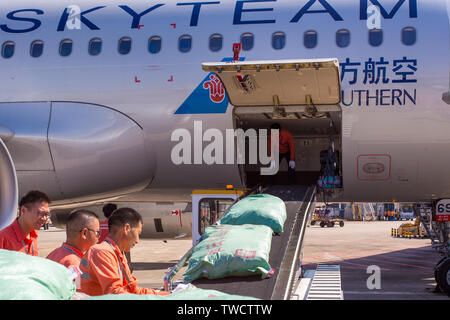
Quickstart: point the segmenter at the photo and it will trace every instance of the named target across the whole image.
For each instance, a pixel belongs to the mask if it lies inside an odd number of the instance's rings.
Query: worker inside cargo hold
[[[295,172],[295,146],[292,134],[287,130],[282,128],[279,123],[273,123],[270,127],[270,131],[275,130],[279,130],[279,154],[278,165],[280,166],[283,159],[286,159],[288,166],[288,180],[289,184],[295,184],[296,179]],[[276,183],[276,175],[272,175],[270,180],[272,185]],[[271,138],[269,135],[268,145],[269,151],[270,156],[271,154]]]

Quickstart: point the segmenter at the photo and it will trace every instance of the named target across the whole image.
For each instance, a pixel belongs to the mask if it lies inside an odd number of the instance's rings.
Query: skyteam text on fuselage
[[[234,10],[227,12],[232,19],[232,25],[273,24],[277,23],[276,15],[277,7],[282,6],[282,2],[278,0],[242,0],[238,1],[213,1],[191,2],[177,2],[178,11],[189,20],[189,27],[198,27],[200,15],[202,7],[207,6],[214,6],[214,10],[221,10],[224,3],[235,3]],[[11,11],[6,14],[7,20],[18,21],[28,24],[27,28],[10,28],[7,23],[1,24],[0,29],[5,32],[10,33],[24,33],[31,32],[38,29],[42,23],[38,16],[45,15],[45,9],[35,8],[25,8]],[[325,0],[309,0],[292,7],[294,13],[295,6],[299,11],[288,21],[291,23],[297,23],[301,22],[302,17],[309,14],[327,14],[335,21],[344,21],[344,19],[339,13],[334,4],[337,1]],[[379,0],[359,0],[359,20],[367,20],[370,16],[367,11],[369,5],[374,5],[378,7],[383,18],[386,19],[393,19],[398,11],[403,5],[409,7],[409,18],[418,18],[418,0],[396,0],[392,9],[388,11]],[[69,20],[75,19],[79,18],[82,25],[92,30],[102,30],[101,27],[94,23],[95,19],[95,15],[101,15],[101,9],[108,7],[105,5],[88,8],[83,8],[83,11],[72,12],[67,8],[63,8],[57,26],[57,31],[61,32],[66,30],[66,26]],[[138,29],[141,24],[141,19],[147,15],[151,18],[158,14],[158,8],[165,6],[172,6],[172,3],[157,3],[143,10],[136,10],[127,5],[117,5],[118,8],[122,9],[123,18],[127,17],[131,22],[130,29]],[[270,18],[262,19],[257,19],[257,12],[271,12]],[[316,5],[320,5],[320,9],[316,9]]]

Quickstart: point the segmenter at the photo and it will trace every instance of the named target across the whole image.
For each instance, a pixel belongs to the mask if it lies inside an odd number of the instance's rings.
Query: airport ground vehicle
[[[311,225],[315,225],[318,221],[320,227],[334,227],[335,224],[339,224],[340,228],[344,226],[344,220],[338,218],[340,213],[336,214],[335,210],[328,208],[324,205],[323,207],[315,209],[313,216],[311,220]]]
[[[421,218],[420,216],[415,219],[414,223],[404,223],[399,226],[399,228],[391,230],[391,234],[396,237],[424,237],[424,232],[422,227],[421,226]]]
[[[399,207],[399,219],[401,220],[405,219],[406,220],[413,220],[414,218],[414,211],[412,205],[406,204],[401,204]]]

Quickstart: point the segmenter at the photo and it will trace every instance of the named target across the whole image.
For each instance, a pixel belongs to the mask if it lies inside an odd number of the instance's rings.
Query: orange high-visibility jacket
[[[108,236],[109,232],[108,223],[108,219],[107,219],[100,223],[100,228],[101,234],[99,238],[98,243],[99,243],[103,242],[106,237]]]
[[[34,256],[38,256],[39,249],[37,243],[38,234],[37,234],[36,230],[32,230],[29,235],[29,238],[24,234],[19,224],[17,218],[11,225],[7,227],[0,231],[0,249],[4,249],[8,250],[21,252],[30,255]]]
[[[138,287],[137,280],[131,274],[126,258],[119,249],[117,245],[111,238],[107,237],[102,243],[92,246],[85,254],[80,264],[80,268],[83,273],[81,276],[81,292],[91,296],[95,296],[107,294],[148,294],[165,295],[170,292],[157,292],[152,289]]]
[[[291,161],[295,161],[295,147],[293,138],[290,132],[282,128],[279,132],[279,152],[280,154],[284,154],[290,152],[290,159]],[[269,137],[268,145],[269,151],[269,155],[271,155],[271,143],[270,134]]]
[[[79,267],[81,260],[84,254],[76,248],[64,242],[61,247],[57,248],[50,253],[46,258],[61,264],[68,268],[73,265]]]

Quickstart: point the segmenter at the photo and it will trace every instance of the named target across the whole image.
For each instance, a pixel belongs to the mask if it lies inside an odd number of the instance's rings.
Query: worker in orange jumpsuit
[[[104,215],[106,219],[100,223],[100,228],[101,234],[98,243],[100,243],[104,241],[108,235],[109,231],[108,222],[108,220],[112,213],[117,209],[117,205],[112,203],[107,203],[107,204],[103,206],[102,210]],[[131,271],[131,273],[133,273],[133,269],[131,261],[131,256],[130,252],[124,252],[128,262],[128,265]]]
[[[286,159],[288,166],[288,179],[290,184],[295,184],[296,179],[295,176],[295,146],[293,138],[291,133],[285,129],[282,129],[280,123],[275,123],[271,125],[270,129],[279,130],[279,158],[278,164],[280,165],[282,160]],[[271,139],[269,135],[268,145],[269,149],[269,155],[271,155]],[[271,178],[271,183],[274,184],[275,182],[275,174]]]
[[[66,241],[58,248],[52,251],[46,258],[59,263],[67,267],[74,266],[79,267],[82,258],[84,254],[92,245],[96,244],[100,233],[99,220],[96,214],[88,210],[81,209],[73,212],[69,215],[66,225]]]
[[[165,295],[170,293],[163,291],[159,292],[152,289],[139,287],[136,279],[131,274],[126,258],[122,252],[129,252],[133,246],[139,242],[139,236],[142,231],[142,218],[138,212],[130,208],[121,208],[113,212],[109,219],[109,233],[107,238],[102,243],[94,245],[87,251],[80,264],[80,268],[83,273],[81,277],[81,292],[91,296],[95,296],[109,294],[148,294]]]
[[[45,223],[50,215],[49,204],[51,203],[50,199],[45,193],[38,191],[30,191],[19,201],[19,216],[11,225],[0,231],[0,249],[4,249],[21,252],[30,255],[35,256],[39,256],[39,250],[37,242],[38,235],[37,232]]]
[[[112,203],[107,203],[109,204],[104,205],[102,209],[104,215],[106,219],[100,223],[100,228],[101,234],[99,239],[98,242],[99,243],[103,242],[104,240],[107,236],[109,232],[108,224],[108,220],[112,213],[117,209],[117,205],[116,205]]]

